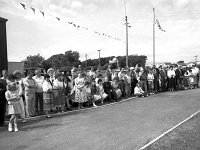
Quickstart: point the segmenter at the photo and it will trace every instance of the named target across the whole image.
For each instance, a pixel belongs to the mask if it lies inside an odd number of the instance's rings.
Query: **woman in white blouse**
[[[53,84],[50,80],[50,76],[47,74],[45,74],[44,77],[45,81],[44,79],[43,86],[43,94],[44,106],[44,110],[47,118],[51,118],[50,114],[49,116],[49,112],[52,108],[53,98]]]
[[[173,68],[173,66],[170,66],[169,70],[167,71],[168,81],[168,87],[170,92],[174,91],[175,83],[175,72]]]

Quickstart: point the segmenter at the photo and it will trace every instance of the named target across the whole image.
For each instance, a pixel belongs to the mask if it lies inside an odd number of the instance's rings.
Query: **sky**
[[[126,32],[124,23],[125,13],[124,0],[0,0],[0,17],[8,19],[7,26],[7,35],[8,61],[23,61],[27,56],[39,54],[46,59],[55,54],[61,54],[68,50],[79,51],[82,62],[85,58],[86,53],[89,59],[99,58],[99,54],[97,50],[101,49],[100,57],[115,56],[126,56]],[[153,60],[153,8],[155,8],[155,16],[159,21],[161,26],[166,32],[161,31],[156,24],[155,29],[155,41],[156,63],[167,62],[176,62],[182,60],[186,62],[194,61],[197,54],[197,61],[200,57],[200,10],[200,0],[125,0],[126,6],[126,13],[130,27],[128,30],[129,50],[129,55],[147,55],[147,63],[151,64]],[[121,39],[120,41],[100,35],[95,34],[94,31],[101,33],[105,33],[114,37]],[[67,22],[73,22],[83,27],[87,27],[89,31],[82,28],[76,28]],[[22,3],[26,5],[26,10],[19,4]],[[35,15],[29,7],[35,8]],[[40,12],[39,11],[44,11],[44,18]],[[60,17],[59,21],[54,17]]]

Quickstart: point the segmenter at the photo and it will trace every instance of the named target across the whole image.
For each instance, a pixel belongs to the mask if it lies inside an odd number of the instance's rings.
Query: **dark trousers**
[[[35,95],[35,109],[36,113],[41,112],[42,114],[43,110],[43,92],[36,92]],[[40,107],[40,111],[37,109]],[[39,107],[38,106],[39,104]]]
[[[177,80],[177,88],[178,90],[182,90],[183,88],[183,80],[179,78],[177,78],[176,82]]]
[[[166,79],[165,78],[161,78],[161,91],[164,92],[166,91]]]
[[[0,125],[3,125],[4,123],[5,118],[6,106],[6,101],[5,103],[6,100],[2,98],[0,98]]]

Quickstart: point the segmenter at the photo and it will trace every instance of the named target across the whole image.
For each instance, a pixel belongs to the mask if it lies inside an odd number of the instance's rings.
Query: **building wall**
[[[6,21],[8,20],[0,17],[0,73],[1,75],[1,71],[4,69],[7,69],[8,67],[7,52],[7,44],[6,29]]]
[[[22,73],[24,73],[24,62],[8,62],[8,73],[11,74],[16,70],[18,70]]]

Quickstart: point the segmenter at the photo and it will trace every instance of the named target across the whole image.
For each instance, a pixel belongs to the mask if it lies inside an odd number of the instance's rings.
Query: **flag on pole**
[[[44,12],[40,11],[43,16],[44,18]]]
[[[35,15],[35,8],[32,8],[31,6],[31,8]]]
[[[22,7],[26,10],[26,5],[21,3],[20,3]]]
[[[162,28],[158,20],[159,19],[156,19],[156,23],[158,27],[161,31],[166,32],[163,28],[162,30]]]

